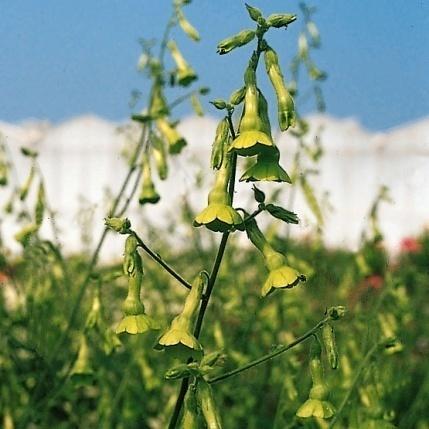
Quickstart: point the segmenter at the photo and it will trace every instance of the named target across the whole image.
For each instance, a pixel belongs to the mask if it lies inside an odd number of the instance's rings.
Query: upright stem
[[[198,339],[200,335],[204,318],[220,267],[224,254],[229,236],[229,232],[225,232],[222,237],[209,279],[206,291],[203,296],[194,331],[194,335]],[[180,413],[189,384],[189,378],[183,378],[172,416],[169,424],[168,429],[172,429],[176,428]],[[237,154],[233,153],[231,159],[231,173],[228,191],[232,205],[234,194],[237,158]],[[229,113],[227,117],[231,135],[234,140],[236,136],[232,121],[231,113]]]

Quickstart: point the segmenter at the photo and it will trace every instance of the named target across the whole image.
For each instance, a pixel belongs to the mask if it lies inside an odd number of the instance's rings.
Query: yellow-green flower
[[[142,205],[149,203],[152,204],[156,204],[160,199],[160,197],[156,190],[152,179],[150,161],[147,153],[145,153],[143,157],[143,161],[142,184],[140,193],[139,198],[139,203]]]
[[[274,250],[260,230],[254,218],[250,220],[246,221],[246,232],[250,240],[258,249],[263,255],[265,260],[265,264],[269,272],[268,276],[261,290],[261,295],[264,297],[278,289],[287,289],[297,285],[300,281],[304,281],[307,279],[293,268],[287,265],[286,257],[280,253]]]
[[[274,251],[271,252],[265,251],[267,255],[265,256],[267,268],[269,269],[269,274],[261,290],[261,295],[264,297],[275,291],[277,289],[285,289],[294,287],[301,281],[305,281],[306,278],[293,268],[287,265],[286,257]]]
[[[303,403],[299,408],[295,414],[299,417],[306,418],[313,417],[327,419],[331,418],[335,413],[335,409],[333,405],[328,401],[319,400],[315,399],[309,399]]]
[[[201,272],[192,283],[192,287],[185,301],[184,307],[181,313],[173,319],[169,328],[161,336],[155,346],[156,350],[167,350],[174,356],[180,357],[185,359],[191,357],[198,358],[202,356],[203,351],[203,347],[195,337],[192,332],[195,317],[199,307],[202,293],[207,284],[208,277],[205,272]]]
[[[117,334],[124,333],[133,334],[137,334],[146,332],[150,330],[156,330],[160,329],[159,323],[152,318],[145,314],[139,314],[137,315],[131,315],[125,316],[120,322],[117,327],[115,331]]]
[[[145,314],[145,309],[140,297],[143,272],[141,257],[135,249],[131,255],[125,255],[125,257],[128,261],[132,260],[133,264],[130,267],[131,271],[127,270],[128,278],[128,293],[122,307],[124,316],[118,325],[115,331],[118,334],[122,333],[137,334],[144,333],[151,330],[158,330],[160,327],[157,321]]]
[[[270,126],[268,116],[268,109],[266,100],[262,93],[258,90],[256,83],[256,76],[252,59],[245,73],[245,82],[246,86],[243,111],[239,127],[239,133],[230,146],[229,151],[233,150],[241,156],[253,156],[258,154],[265,149],[273,147],[274,145],[271,135]]]
[[[162,86],[160,81],[156,81],[153,86],[150,99],[149,112],[150,116],[155,119],[161,116],[168,115],[169,113],[169,109],[164,95]]]
[[[216,177],[214,186],[210,192],[208,198],[208,206],[200,213],[194,219],[193,225],[197,227],[204,225],[209,229],[216,232],[224,232],[229,231],[235,228],[242,230],[244,229],[243,220],[239,213],[231,206],[231,198],[228,192],[228,186],[231,170],[230,154],[225,153],[221,168],[216,173]]]
[[[74,364],[70,373],[70,376],[73,382],[80,384],[86,383],[92,381],[94,372],[90,364],[90,351],[88,345],[86,336],[82,335],[81,339],[77,358]]]
[[[183,86],[187,86],[198,78],[195,72],[192,68],[186,61],[180,52],[176,44],[173,40],[170,40],[167,45],[175,62],[177,67],[176,72],[177,81],[179,85]]]
[[[156,122],[156,126],[161,134],[168,143],[169,147],[169,152],[172,154],[176,154],[180,153],[184,146],[186,146],[187,142],[169,122],[164,118],[159,118]]]
[[[252,182],[257,181],[270,181],[291,183],[291,179],[285,170],[279,165],[280,154],[277,147],[271,148],[273,149],[265,150],[258,154],[256,162],[247,169],[240,178],[240,181]]]

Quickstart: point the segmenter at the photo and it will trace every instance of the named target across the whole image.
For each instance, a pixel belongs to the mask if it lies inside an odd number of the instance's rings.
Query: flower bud
[[[227,104],[224,100],[220,99],[216,99],[212,101],[209,102],[213,105],[219,110],[221,110],[226,109],[227,105]]]
[[[129,230],[131,227],[131,223],[128,218],[105,218],[105,226],[121,234],[125,234],[129,232]]]
[[[334,329],[332,325],[327,322],[322,328],[322,336],[323,342],[328,358],[328,360],[332,369],[338,369],[338,353],[336,345]]]
[[[198,32],[186,18],[181,9],[177,9],[176,14],[177,12],[177,17],[179,25],[188,37],[195,41],[199,41],[200,40],[200,36]]]
[[[184,402],[184,406],[183,415],[180,428],[185,429],[197,429],[201,428],[200,420],[198,414],[198,407],[197,403],[195,387],[191,386],[188,390]]]
[[[216,131],[215,139],[212,146],[211,159],[211,167],[214,169],[219,170],[222,165],[224,155],[227,143],[228,143],[229,130],[229,126],[227,118],[224,118],[218,125]]]
[[[278,118],[280,129],[283,131],[287,130],[290,126],[294,126],[296,119],[294,104],[293,100],[284,82],[284,79],[279,64],[277,55],[272,48],[268,47],[264,52],[264,56],[267,73],[275,90],[278,106]]]
[[[268,26],[278,28],[286,27],[297,19],[297,16],[293,14],[271,14],[266,20]]]
[[[320,45],[320,34],[318,29],[314,22],[310,21],[306,24],[307,30],[311,37],[311,42],[312,46],[317,47],[321,46]]]
[[[249,4],[245,3],[245,5],[250,17],[253,21],[258,22],[258,19],[263,16],[261,10],[255,7],[250,6]]]
[[[244,86],[240,88],[232,93],[230,97],[229,102],[233,105],[239,105],[244,99],[246,90],[246,86]]]
[[[245,45],[254,39],[256,33],[252,30],[247,29],[243,30],[235,35],[223,40],[218,44],[217,48],[217,52],[221,55],[228,53],[234,49]]]
[[[214,399],[211,387],[203,378],[199,378],[197,386],[197,399],[208,429],[221,429],[222,425]]]
[[[334,306],[336,307],[331,307],[326,311],[327,317],[328,315],[331,319],[332,320],[336,320],[340,319],[344,317],[346,312],[346,307],[342,306]]]
[[[197,116],[204,116],[204,112],[199,98],[198,95],[194,94],[192,94],[190,98],[191,104],[193,109]]]

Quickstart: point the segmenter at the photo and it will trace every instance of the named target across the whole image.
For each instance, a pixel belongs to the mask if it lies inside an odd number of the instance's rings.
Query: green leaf
[[[299,224],[299,220],[298,215],[294,213],[279,206],[274,205],[272,204],[268,204],[267,206],[266,204],[266,209],[272,216],[281,220],[287,223],[295,224]]]

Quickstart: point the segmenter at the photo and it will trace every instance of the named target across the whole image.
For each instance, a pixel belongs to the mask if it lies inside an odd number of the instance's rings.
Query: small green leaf
[[[272,204],[268,204],[267,206],[266,204],[266,209],[272,216],[281,220],[287,223],[298,224],[299,220],[298,216],[294,213],[279,206],[274,205]]]

